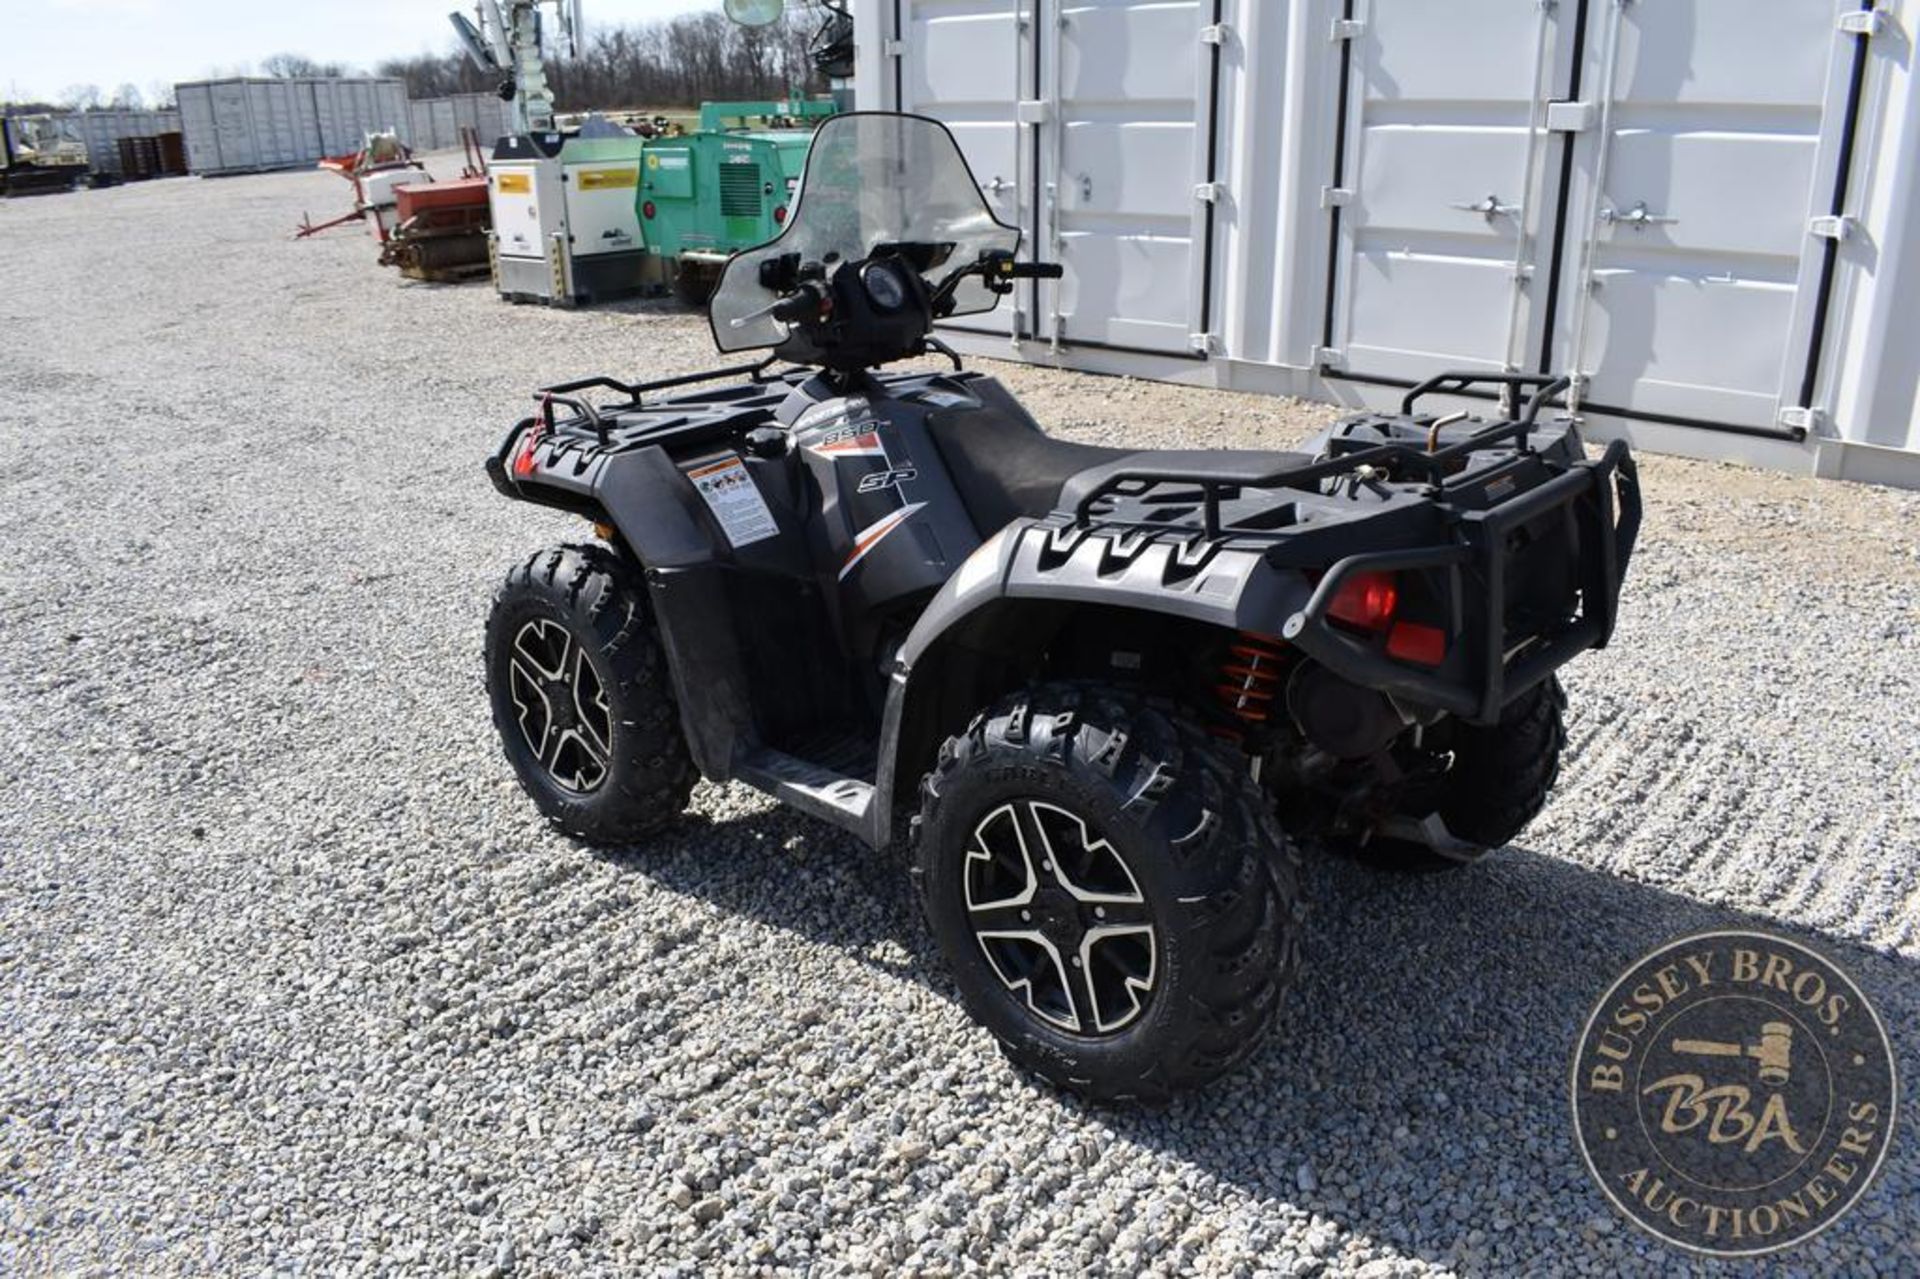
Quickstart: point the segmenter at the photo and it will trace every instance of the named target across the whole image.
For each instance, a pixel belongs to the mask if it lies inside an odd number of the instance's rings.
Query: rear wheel
[[[487,681],[495,726],[520,782],[544,815],[565,833],[596,843],[628,843],[667,824],[686,807],[695,776],[682,736],[665,660],[655,636],[639,571],[604,546],[564,545],[538,553],[512,571],[496,593],[486,632]]]
[[[1421,813],[1436,812],[1454,838],[1483,851],[1503,847],[1519,835],[1540,812],[1557,780],[1566,737],[1564,715],[1567,699],[1557,677],[1551,677],[1510,704],[1499,723],[1490,727],[1451,722],[1446,745],[1452,763],[1424,792]],[[1424,872],[1458,869],[1473,859],[1448,858],[1422,845],[1394,839],[1376,839],[1356,850],[1361,859],[1384,869]]]
[[[914,868],[927,916],[969,1012],[996,1036],[1012,1060],[1058,1085],[1097,1100],[1161,1099],[1224,1075],[1246,1057],[1271,1022],[1299,961],[1298,861],[1237,750],[1142,702],[1096,687],[1053,683],[1005,698],[977,717],[966,734],[949,740],[924,784]]]

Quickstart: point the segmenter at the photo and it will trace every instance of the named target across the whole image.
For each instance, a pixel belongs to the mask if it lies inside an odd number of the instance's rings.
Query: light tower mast
[[[553,100],[544,69],[541,8],[550,3],[555,11],[561,50],[569,57],[576,56],[582,32],[581,0],[477,0],[474,20],[457,11],[448,16],[473,62],[483,70],[505,74],[500,91],[513,105],[515,133],[525,134],[554,128]]]

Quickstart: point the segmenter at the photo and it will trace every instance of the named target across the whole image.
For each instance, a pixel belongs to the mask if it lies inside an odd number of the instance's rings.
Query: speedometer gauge
[[[870,301],[876,310],[886,313],[897,311],[906,304],[908,295],[906,284],[896,267],[883,263],[869,263],[861,272],[861,279]]]

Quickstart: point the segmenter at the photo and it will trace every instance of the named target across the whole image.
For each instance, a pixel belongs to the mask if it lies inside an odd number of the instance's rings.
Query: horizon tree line
[[[816,19],[791,11],[779,23],[763,28],[740,27],[712,11],[645,23],[595,28],[576,59],[547,59],[547,75],[558,108],[568,111],[694,106],[703,100],[770,99],[785,97],[790,88],[813,94],[827,87],[806,56]],[[503,75],[475,67],[463,50],[384,59],[374,64],[371,74],[404,80],[410,98],[437,98],[459,93],[497,92]],[[109,93],[93,83],[67,86],[54,102],[20,101],[5,103],[6,113],[170,108],[175,103],[172,83],[155,80],[143,91],[133,83],[123,83]],[[341,62],[318,62],[300,53],[280,52],[261,60],[257,73],[249,66],[211,68],[206,79],[259,75],[275,78],[365,75],[365,71]]]

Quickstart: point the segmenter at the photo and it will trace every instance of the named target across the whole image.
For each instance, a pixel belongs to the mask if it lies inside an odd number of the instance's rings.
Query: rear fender
[[[888,823],[895,803],[910,804],[919,777],[931,766],[941,740],[964,727],[969,717],[1010,684],[1019,684],[1023,667],[1035,664],[1078,605],[1125,609],[1236,630],[1276,635],[1287,617],[1304,605],[1312,590],[1305,575],[1272,569],[1258,551],[1143,536],[1130,530],[1072,529],[1024,520],[1002,530],[970,555],[930,603],[899,650],[891,675],[880,752],[878,821]]]
[[[900,662],[910,668],[973,614],[998,600],[1033,600],[1059,604],[1080,603],[1162,614],[1232,629],[1278,634],[1286,618],[1303,606],[1311,591],[1305,575],[1272,570],[1258,550],[1121,529],[1063,527],[1023,520],[1007,527],[981,546],[956,571],[924,611],[899,652]]]

